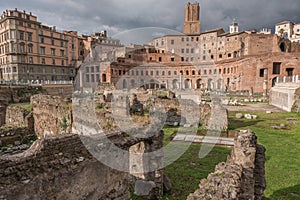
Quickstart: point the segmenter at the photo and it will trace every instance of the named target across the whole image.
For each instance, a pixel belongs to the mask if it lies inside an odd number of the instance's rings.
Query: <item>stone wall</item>
[[[38,94],[40,95],[35,95],[31,97],[31,101],[32,109],[34,120],[34,128],[35,132],[38,137],[43,138],[50,135],[56,135],[60,134],[71,133],[72,129],[72,106],[70,98],[66,98],[55,96],[44,95]]]
[[[33,129],[33,117],[31,112],[20,106],[16,105],[11,105],[6,108],[6,111],[5,124],[9,126],[18,127],[28,127],[32,129]]]
[[[27,127],[20,127],[18,128],[0,128],[0,147],[7,146],[16,146],[22,144],[35,136],[32,130],[33,129],[31,129]]]
[[[215,172],[208,175],[207,179],[201,180],[199,187],[196,191],[188,196],[187,200],[208,200],[215,199],[232,200],[236,199],[243,200],[247,200],[252,199],[261,200],[266,186],[264,166],[265,162],[265,148],[257,143],[257,139],[254,133],[250,131],[240,131],[235,140],[234,146],[232,151],[226,162],[221,163],[216,166]]]
[[[44,140],[37,140],[27,152],[13,156],[0,157],[0,199],[14,199],[33,200],[71,199],[75,200],[90,199],[117,200],[130,200],[129,187],[129,177],[127,173],[116,171],[106,166],[99,162],[90,155],[88,151],[83,145],[80,139],[77,135],[70,135],[62,137],[52,138]]]

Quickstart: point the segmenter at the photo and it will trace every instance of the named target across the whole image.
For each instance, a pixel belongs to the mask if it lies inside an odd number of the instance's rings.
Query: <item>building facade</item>
[[[285,22],[281,22],[275,25],[275,34],[281,37],[287,38],[288,39],[292,42],[296,42],[300,43],[300,23],[296,24],[290,21],[283,21]]]
[[[0,77],[1,81],[11,81],[26,82],[33,81],[38,82],[64,80],[73,80],[75,75],[75,62],[82,59],[78,54],[80,46],[82,42],[76,32],[60,32],[56,31],[56,27],[49,27],[38,22],[37,17],[28,12],[16,10],[5,10],[1,16],[0,23]]]

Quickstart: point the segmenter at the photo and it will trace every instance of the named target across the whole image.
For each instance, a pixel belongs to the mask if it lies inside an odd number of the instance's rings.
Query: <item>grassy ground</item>
[[[264,145],[267,149],[266,154],[266,173],[267,187],[265,193],[266,199],[300,199],[300,127],[300,115],[293,113],[274,113],[270,114],[253,112],[247,112],[247,113],[259,115],[256,120],[239,119],[239,120],[235,119],[235,112],[230,112],[230,123],[229,127],[231,130],[250,129],[254,131],[257,134],[259,143]],[[295,118],[299,121],[293,122],[288,122],[287,118]],[[286,125],[280,129],[280,124]]]
[[[176,161],[164,169],[164,173],[170,178],[172,185],[172,193],[168,195],[164,195],[163,200],[181,200],[185,199],[189,194],[194,192],[197,189],[201,179],[206,178],[208,174],[214,171],[216,164],[226,160],[228,154],[230,154],[231,150],[230,148],[220,147],[215,147],[205,158],[201,159],[198,156],[200,149],[201,145],[197,144],[192,144],[184,154]],[[164,141],[164,145],[167,145],[176,132],[178,128],[170,127],[164,127],[165,136]],[[137,197],[132,194],[132,200],[141,200],[144,198]]]

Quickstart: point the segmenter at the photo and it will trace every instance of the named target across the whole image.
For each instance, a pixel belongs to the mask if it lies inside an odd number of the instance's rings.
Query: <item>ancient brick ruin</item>
[[[235,140],[234,146],[230,156],[226,162],[217,165],[214,172],[208,175],[207,179],[200,180],[199,188],[192,194],[190,194],[187,200],[205,200],[218,199],[235,200],[233,199],[245,200],[254,199],[259,200],[263,198],[263,194],[266,186],[264,166],[265,162],[265,148],[257,143],[257,138],[253,132],[249,131],[240,131]]]
[[[118,199],[123,200],[130,199],[130,191],[134,188],[136,195],[151,199],[160,199],[163,193],[163,173],[162,168],[163,154],[162,150],[163,142],[163,132],[158,130],[154,132],[147,132],[148,137],[141,137],[144,133],[133,132],[137,135],[120,132],[117,128],[106,132],[98,130],[98,126],[114,120],[111,105],[114,97],[110,90],[100,90],[94,99],[85,93],[74,95],[72,105],[70,99],[45,95],[36,95],[31,98],[32,108],[32,114],[24,115],[20,108],[8,108],[7,121],[21,126],[26,123],[26,116],[31,116],[34,120],[34,130],[39,139],[25,152],[13,155],[5,155],[0,157],[0,199],[105,199],[109,200]],[[219,164],[216,168],[216,172],[209,175],[208,180],[202,180],[199,189],[188,197],[189,200],[198,199],[211,199],[215,197],[221,199],[248,199],[254,197],[261,200],[265,186],[264,171],[264,148],[256,143],[256,136],[251,132],[240,132],[235,142],[231,156],[226,163]],[[174,96],[169,94],[167,98],[161,96],[154,99],[164,106],[167,114],[167,122],[177,126],[180,125],[181,117],[180,105]],[[210,119],[214,112],[223,112],[227,116],[227,111],[218,107],[218,101],[210,107],[207,103],[199,107],[199,120],[206,128],[221,129],[227,128],[226,119],[223,127],[214,127]],[[143,104],[147,110],[147,102],[151,108],[151,102],[146,100],[153,94],[142,91],[135,91],[134,101]],[[105,152],[112,150],[112,144],[126,152],[115,156]],[[67,131],[62,130],[62,119],[67,116]],[[109,166],[104,163],[111,160],[118,161],[115,165]],[[95,130],[95,135],[87,135],[83,130]],[[133,101],[128,100],[126,104],[129,108],[123,112],[129,112]],[[159,152],[154,157],[146,155],[155,151]],[[127,169],[120,172],[118,164]],[[101,109],[94,108],[101,103]],[[78,115],[78,110],[83,113]],[[14,112],[18,117],[13,117]],[[77,114],[72,113],[71,109]]]

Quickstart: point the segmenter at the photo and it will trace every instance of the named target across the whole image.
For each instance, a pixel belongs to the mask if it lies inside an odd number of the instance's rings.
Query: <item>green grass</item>
[[[271,113],[273,114],[247,112],[247,113],[259,115],[256,120],[238,119],[240,120],[235,119],[235,112],[230,112],[230,123],[229,127],[231,130],[250,129],[254,131],[258,137],[258,142],[266,147],[266,176],[267,186],[265,193],[266,198],[272,199],[300,199],[300,126],[300,116],[295,113]],[[278,130],[271,127],[273,125],[279,125],[284,124],[287,126],[282,130]],[[288,123],[286,118],[295,118],[299,120],[297,123]]]
[[[230,154],[231,150],[230,148],[220,147],[214,147],[213,149],[205,158],[201,159],[198,156],[201,146],[202,145],[196,144],[192,144],[184,154],[180,158],[170,165],[164,169],[164,173],[170,178],[172,185],[172,190],[171,194],[166,194],[163,196],[163,200],[179,200],[186,199],[189,194],[194,192],[197,189],[201,179],[206,178],[208,174],[214,172],[216,165],[221,162],[226,161],[227,155]],[[178,127],[169,127],[167,126],[163,129],[165,134],[164,137],[164,145],[167,145],[170,141],[172,137],[177,131]],[[132,192],[132,200],[143,200],[143,198],[135,196]]]
[[[32,108],[31,104],[29,103],[16,103],[12,104],[8,104],[11,106],[19,107],[27,111],[27,112],[31,112]]]

